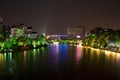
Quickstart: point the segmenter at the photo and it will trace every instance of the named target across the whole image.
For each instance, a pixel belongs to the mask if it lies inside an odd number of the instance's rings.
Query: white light
[[[78,35],[77,38],[78,38],[82,37]]]
[[[43,36],[45,36],[45,33],[43,33]]]
[[[54,42],[54,45],[57,45],[55,46],[59,45],[59,42]]]

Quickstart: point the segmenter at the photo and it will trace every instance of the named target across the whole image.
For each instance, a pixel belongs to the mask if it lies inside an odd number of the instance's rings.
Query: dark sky
[[[85,26],[87,31],[88,31],[94,27],[98,26],[102,26],[106,28],[110,28],[119,29],[120,27],[120,1],[118,0],[0,0],[0,14],[2,15],[3,19],[3,24],[6,25],[11,25],[16,24],[23,23],[26,25],[32,26],[34,30],[40,33],[44,33],[43,32],[50,34],[54,34],[56,33],[58,34],[67,33],[67,28],[70,27],[79,26],[77,25]]]

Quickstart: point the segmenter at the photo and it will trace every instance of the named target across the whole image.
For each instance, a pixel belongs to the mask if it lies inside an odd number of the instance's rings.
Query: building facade
[[[32,27],[27,26],[26,28],[25,26],[25,37],[29,37],[30,38],[32,34]]]
[[[24,36],[25,34],[25,26],[20,24],[21,25],[13,25],[11,28],[11,36],[13,36],[17,38],[21,36]]]
[[[85,36],[85,26],[78,26],[74,27],[69,27],[68,30],[68,34],[70,38],[84,38]]]

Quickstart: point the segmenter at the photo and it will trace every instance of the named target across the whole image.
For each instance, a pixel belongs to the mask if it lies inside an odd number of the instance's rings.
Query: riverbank
[[[44,45],[32,46],[34,45],[26,46],[16,46],[12,48],[8,49],[1,49],[0,52],[1,53],[14,52],[27,50],[38,49],[36,48],[47,47],[49,45],[45,44]]]
[[[107,48],[103,48],[105,49],[101,48],[94,47],[88,46],[83,46],[85,47],[97,49],[102,50],[113,52],[118,53],[120,53],[120,49],[115,47]]]

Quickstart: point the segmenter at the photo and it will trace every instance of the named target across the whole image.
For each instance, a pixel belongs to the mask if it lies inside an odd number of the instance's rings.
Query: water
[[[120,80],[120,54],[102,50],[95,49],[78,45],[70,45],[64,44],[56,45],[50,44],[49,46],[45,48],[43,47],[39,49],[37,49],[25,51],[10,53],[12,52],[6,53],[0,53],[0,80]]]

